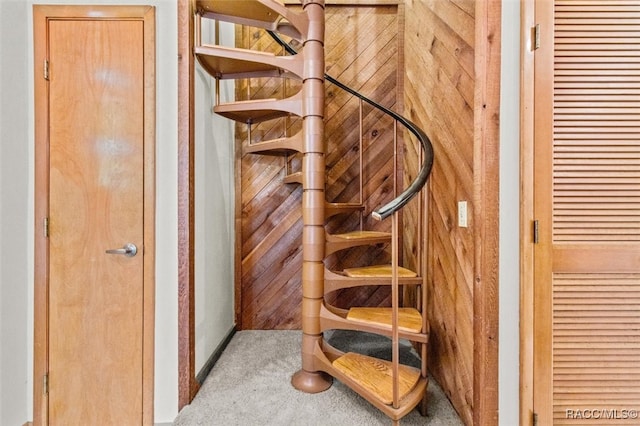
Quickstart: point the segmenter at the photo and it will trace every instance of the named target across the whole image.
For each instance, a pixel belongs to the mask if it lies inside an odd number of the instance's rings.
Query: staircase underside
[[[240,19],[255,22],[253,23],[271,26],[281,19],[280,15],[270,8],[254,0],[198,0],[198,8],[202,16],[207,18],[216,19],[229,22],[235,22]]]
[[[285,176],[282,181],[286,184],[302,184],[303,182],[303,177],[302,172],[296,172]]]
[[[200,63],[209,74],[217,78],[224,79],[256,78],[263,77],[277,77],[300,78],[303,74],[303,62],[297,56],[278,56],[273,53],[217,46],[202,45],[196,46],[194,50]]]
[[[231,103],[220,104],[214,107],[214,112],[235,121],[252,124],[274,119],[285,117],[291,114],[299,116],[302,116],[302,106],[300,102],[300,95],[298,94],[291,98],[281,99],[269,99],[257,100],[239,101]]]
[[[302,151],[302,133],[300,132],[291,137],[283,138],[260,142],[251,143],[245,147],[245,153],[251,153],[255,154],[280,156],[291,155]]]

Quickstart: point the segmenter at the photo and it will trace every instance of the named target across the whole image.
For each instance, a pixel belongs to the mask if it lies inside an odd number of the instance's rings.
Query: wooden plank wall
[[[475,88],[474,61],[475,2],[471,0],[415,0],[405,2],[405,108],[408,116],[425,130],[434,144],[435,162],[430,182],[429,219],[428,312],[431,328],[429,358],[429,369],[452,402],[466,424],[473,424],[474,378],[474,246],[476,226],[473,222],[474,172],[474,92]],[[468,201],[470,223],[468,228],[457,227],[457,203],[460,199]],[[416,150],[408,149],[405,161],[411,162]]]
[[[241,154],[238,221],[241,225],[238,240],[241,261],[238,268],[237,299],[237,324],[242,329],[299,329],[301,325],[301,189],[299,185],[286,185],[282,181],[287,169],[300,170],[300,158],[290,158],[287,165],[282,157]],[[326,69],[329,74],[389,108],[401,108],[403,98],[399,91],[398,79],[402,74],[400,48],[403,42],[397,5],[326,6]],[[327,171],[326,197],[328,201],[358,202],[359,152],[358,101],[327,82],[326,87],[325,136],[327,147],[326,165]],[[370,212],[394,196],[393,143],[392,122],[366,106],[363,110],[363,154],[366,170],[363,175],[365,206],[363,229],[388,230],[390,226],[387,222],[380,223],[370,219]],[[279,79],[256,79],[237,83],[237,99],[280,97],[295,93],[300,84]],[[344,251],[328,259],[327,266],[335,268],[389,262],[389,252],[383,248]],[[340,306],[389,304],[389,290],[376,287],[344,291],[331,300]],[[298,119],[284,119],[253,126],[252,141],[271,139],[295,132],[301,127]],[[238,28],[237,39],[240,47],[277,52],[282,51],[263,31]],[[327,226],[330,232],[342,232],[360,228],[360,214],[338,216]],[[247,145],[246,125],[237,127],[238,144]],[[400,161],[398,172],[403,169]]]

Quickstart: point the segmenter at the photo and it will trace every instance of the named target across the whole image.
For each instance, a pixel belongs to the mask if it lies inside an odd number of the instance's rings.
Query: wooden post
[[[310,393],[316,393],[329,389],[333,380],[326,374],[316,368],[314,358],[314,349],[322,344],[322,334],[320,326],[320,314],[324,293],[324,265],[325,231],[324,227],[325,185],[324,112],[324,0],[309,0],[303,2],[303,8],[309,19],[309,29],[303,49],[299,54],[304,55],[305,68],[303,82],[303,122],[304,142],[302,172],[303,176],[303,194],[302,207],[303,217],[302,316],[302,368],[292,378],[292,384],[296,389]]]

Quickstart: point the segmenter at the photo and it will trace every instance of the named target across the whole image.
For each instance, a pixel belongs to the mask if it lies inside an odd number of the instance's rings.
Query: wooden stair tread
[[[232,79],[259,77],[276,77],[284,75],[292,77],[300,77],[303,71],[301,62],[296,56],[278,56],[273,53],[220,46],[204,45],[193,48],[200,63],[207,72],[215,78]]]
[[[392,366],[391,362],[355,353],[349,352],[338,358],[332,363],[333,367],[356,383],[364,388],[385,404],[389,405],[393,403],[393,387]],[[420,378],[420,370],[404,365],[399,365],[399,399],[402,400],[416,385]]]
[[[302,184],[302,178],[303,180],[302,172],[295,172],[284,177],[283,182],[287,184]]]
[[[346,276],[357,278],[363,277],[367,278],[387,278],[392,276],[392,269],[391,265],[372,265],[370,266],[344,269],[343,271]],[[402,267],[398,267],[398,276],[402,278],[410,278],[417,277],[417,273],[406,268]]]
[[[300,151],[292,149],[284,148],[271,148],[255,146],[260,144],[255,144],[253,145],[248,145],[245,149],[245,153],[259,154],[263,155],[280,156],[292,155]]]
[[[324,294],[326,295],[332,292],[340,289],[357,287],[362,286],[389,286],[393,283],[391,277],[350,277],[344,274],[344,271],[332,271],[325,268],[324,287]],[[398,280],[400,285],[424,285],[423,278],[418,276],[414,277],[404,277],[400,276]]]
[[[206,18],[214,19],[241,25],[245,25],[272,30],[279,30],[282,25],[286,27],[281,31],[291,36],[299,39],[302,37],[301,30],[304,30],[306,21],[301,17],[304,16],[286,9],[283,3],[277,0],[272,0],[272,6],[268,6],[257,0],[196,0],[196,9],[200,15]],[[290,23],[285,21],[296,21]]]
[[[343,203],[339,202],[326,202],[327,209],[328,208],[341,208],[358,210],[362,210],[364,209],[364,205],[360,203],[351,203],[347,202]]]
[[[198,0],[195,7],[200,11],[202,16],[211,18],[224,20],[224,16],[232,22],[234,18],[239,18],[265,24],[273,24],[280,20],[281,16],[273,10],[256,0],[236,0],[232,1],[226,0]]]
[[[252,143],[245,147],[245,153],[251,153],[267,155],[291,155],[302,151],[302,132],[299,133],[291,137]]]
[[[349,310],[346,318],[351,321],[384,326],[391,328],[391,316],[392,312],[391,308],[385,307],[354,307]],[[399,308],[399,316],[398,329],[403,331],[415,333],[420,333],[422,329],[422,317],[419,311],[414,308]]]
[[[326,234],[325,254],[328,255],[337,251],[357,246],[381,244],[388,244],[391,240],[391,234],[387,232],[371,231],[354,231],[352,232],[337,234]]]
[[[364,205],[359,203],[348,203],[330,202],[326,202],[325,205],[325,217],[328,218],[339,214],[350,213],[364,210]]]
[[[213,110],[216,113],[230,119],[244,123],[257,123],[265,121],[288,116],[291,114],[301,116],[302,103],[300,101],[300,95],[293,96],[295,97],[284,99],[267,99],[238,101],[216,105]]]
[[[336,234],[331,234],[331,238],[332,237],[336,239],[351,240],[365,239],[374,238],[383,238],[390,237],[391,234],[386,232],[372,231],[353,231],[348,233]]]
[[[372,333],[388,337],[392,337],[392,327],[385,324],[376,323],[358,322],[347,318],[349,311],[329,304],[326,301],[322,303],[320,310],[320,326],[322,331],[331,330],[349,330]],[[418,332],[405,330],[404,328],[399,328],[398,331],[399,338],[408,340],[414,342],[427,343],[429,334],[427,326],[426,332]]]

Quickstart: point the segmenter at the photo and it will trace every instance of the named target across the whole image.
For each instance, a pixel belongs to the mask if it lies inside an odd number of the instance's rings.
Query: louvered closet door
[[[536,2],[536,17],[540,27],[540,45],[535,54],[535,212],[539,225],[539,241],[535,248],[534,409],[538,416],[538,424],[603,425],[639,424],[640,398],[640,0],[545,0]]]

